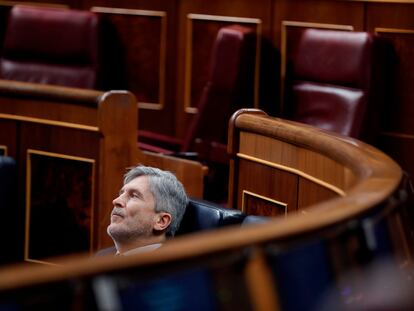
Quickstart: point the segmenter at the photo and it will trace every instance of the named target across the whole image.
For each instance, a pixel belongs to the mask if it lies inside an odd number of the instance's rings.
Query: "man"
[[[167,237],[172,237],[178,228],[186,208],[188,202],[188,198],[182,185],[172,173],[151,167],[143,166],[138,166],[128,171],[124,177],[124,184],[120,191],[119,196],[113,200],[114,207],[111,214],[111,221],[107,229],[108,234],[113,239],[117,254],[124,255],[128,255],[153,250],[161,246]]]

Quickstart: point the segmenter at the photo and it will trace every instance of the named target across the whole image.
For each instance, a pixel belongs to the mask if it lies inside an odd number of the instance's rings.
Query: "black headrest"
[[[244,219],[242,223],[242,226],[253,224],[260,224],[268,222],[273,219],[271,217],[263,216],[251,215],[247,215]]]
[[[175,235],[178,235],[212,229],[235,224],[241,224],[246,216],[239,210],[227,208],[223,206],[210,202],[202,200],[190,199],[189,204],[188,204],[180,226]]]

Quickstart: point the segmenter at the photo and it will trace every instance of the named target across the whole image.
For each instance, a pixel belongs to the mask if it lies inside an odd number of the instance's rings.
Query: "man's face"
[[[155,211],[155,201],[153,196],[149,189],[148,178],[147,176],[139,176],[123,186],[118,197],[113,200],[114,207],[111,216],[111,222],[107,229],[108,233],[114,240],[126,242],[147,237],[151,237],[153,234],[154,225],[156,221],[157,214]]]

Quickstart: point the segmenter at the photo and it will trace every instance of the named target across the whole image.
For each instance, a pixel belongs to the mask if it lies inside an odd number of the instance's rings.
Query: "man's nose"
[[[119,196],[114,199],[112,203],[113,203],[114,206],[120,207],[124,207],[124,201],[122,197],[122,194],[119,195]]]

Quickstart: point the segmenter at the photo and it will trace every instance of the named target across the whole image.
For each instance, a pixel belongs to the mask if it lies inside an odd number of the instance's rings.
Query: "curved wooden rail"
[[[326,225],[345,220],[367,211],[387,199],[397,188],[401,182],[402,172],[399,166],[389,157],[377,149],[360,141],[347,137],[332,134],[313,127],[285,120],[270,117],[260,110],[246,109],[235,113],[230,122],[230,129],[228,150],[234,162],[238,161],[244,155],[248,158],[254,158],[264,165],[279,166],[292,172],[299,171],[304,175],[318,179],[322,185],[327,188],[331,186],[337,188],[339,196],[334,199],[318,203],[311,206],[306,206],[307,222],[314,217],[319,225]],[[315,162],[323,167],[324,162],[332,161],[344,171],[343,180],[336,180],[328,185],[329,179],[338,171],[328,172],[315,178],[315,171],[306,167],[306,161],[312,162],[315,152],[319,158]],[[294,152],[298,153],[295,163],[281,157],[277,154],[287,153],[292,154],[292,150],[286,150],[293,146]],[[250,141],[246,142],[245,150],[240,150],[240,140],[247,137],[246,133],[252,137]],[[278,142],[277,148],[285,150],[273,151],[271,142]],[[273,152],[273,157],[282,161],[272,161],[269,152]],[[323,217],[319,217],[318,212],[326,213]],[[259,183],[260,177],[253,176]],[[232,195],[238,195],[235,188]],[[239,204],[233,203],[233,207],[237,208]],[[247,148],[249,153],[244,154]],[[279,162],[285,162],[281,166]]]
[[[104,93],[100,91],[86,89],[82,89],[51,85],[40,84],[36,84],[24,82],[4,80],[0,80],[0,94],[4,94],[11,97],[15,96],[19,97],[34,98],[47,98],[51,100],[75,102],[82,104],[96,107],[101,99],[100,98]]]
[[[304,245],[310,240],[322,239],[340,247],[347,247],[344,242],[349,236],[353,236],[358,223],[373,217],[387,219],[400,210],[401,205],[396,194],[402,179],[402,174],[398,165],[382,152],[357,140],[342,137],[307,126],[270,117],[257,110],[241,110],[234,115],[230,123],[230,136],[228,149],[232,157],[232,182],[240,183],[237,179],[243,172],[239,171],[238,161],[246,160],[239,156],[247,151],[242,145],[248,143],[248,151],[255,154],[273,142],[281,142],[283,146],[291,146],[300,154],[311,152],[308,157],[332,161],[344,169],[346,181],[336,185],[343,191],[343,195],[305,207],[298,212],[290,213],[284,218],[277,218],[264,224],[230,228],[178,238],[169,242],[156,252],[127,257],[78,258],[62,259],[58,267],[9,267],[0,271],[0,294],[7,295],[22,288],[74,279],[83,282],[91,282],[98,276],[105,275],[111,277],[122,275],[134,278],[159,276],[172,271],[180,271],[196,266],[228,266],[229,259],[234,257],[243,258],[242,278],[245,280],[250,304],[256,310],[282,309],[283,301],[278,285],[277,274],[273,273],[272,262],[268,257],[275,249],[277,254],[286,252]],[[269,153],[264,152],[261,165],[278,163],[269,160]],[[236,202],[240,186],[233,184],[234,197]],[[310,175],[305,166],[301,171]],[[299,170],[294,164],[290,168]],[[337,237],[346,232],[345,237]],[[261,179],[258,175],[251,178]],[[402,235],[397,238],[405,239]]]

